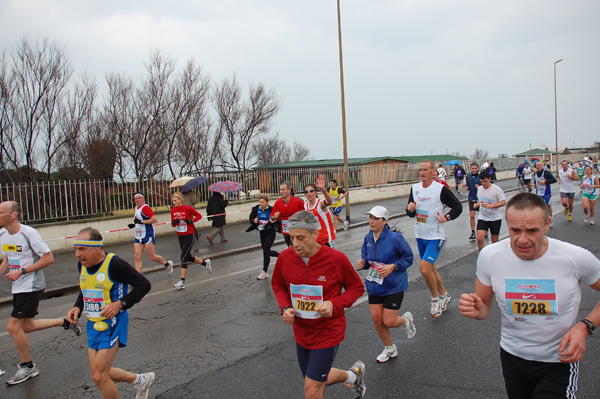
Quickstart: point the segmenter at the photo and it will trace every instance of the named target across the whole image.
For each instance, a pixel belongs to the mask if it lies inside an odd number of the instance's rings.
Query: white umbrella
[[[182,186],[189,181],[195,178],[196,177],[188,176],[182,176],[173,181],[169,186],[169,188],[177,187]]]

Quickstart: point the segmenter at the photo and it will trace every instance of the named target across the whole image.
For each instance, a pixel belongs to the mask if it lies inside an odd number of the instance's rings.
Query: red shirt
[[[345,308],[349,308],[364,292],[363,282],[344,253],[322,244],[320,249],[313,257],[309,258],[308,266],[296,253],[292,247],[281,252],[277,259],[272,278],[272,287],[281,311],[285,306],[292,306],[290,288],[290,284],[301,284],[322,286],[323,292],[323,301],[331,301],[333,305],[333,316],[329,318],[308,319],[295,317],[293,326],[296,342],[303,347],[309,349],[320,349],[335,346],[344,340],[346,327]]]
[[[198,221],[203,218],[192,206],[182,205],[178,207],[173,207],[171,210],[171,222],[172,226],[177,228],[177,235],[184,235],[193,234],[194,232],[193,228],[189,225],[185,223],[185,220],[193,219],[194,223]],[[173,223],[175,219],[179,220],[178,224]]]
[[[289,202],[283,202],[283,198],[279,198],[275,203],[272,210],[271,215],[275,214],[276,212],[280,212],[279,218],[282,222],[282,233],[285,235],[289,235],[287,227],[287,221],[291,215],[299,211],[304,210],[304,202],[297,197],[291,196]]]

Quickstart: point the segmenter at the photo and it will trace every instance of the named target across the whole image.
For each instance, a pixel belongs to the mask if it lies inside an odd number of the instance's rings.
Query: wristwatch
[[[589,335],[592,335],[596,327],[595,327],[594,323],[587,319],[582,319],[581,322],[585,324],[587,328]]]
[[[451,217],[449,213],[445,215],[448,221],[452,220],[451,219]]]
[[[293,308],[290,306],[285,306],[282,310],[282,316],[287,310],[288,309]]]
[[[21,270],[22,274],[23,275],[27,274],[27,270],[24,268],[19,269]]]
[[[123,309],[125,309],[127,305],[127,302],[126,301],[121,299],[120,302]]]

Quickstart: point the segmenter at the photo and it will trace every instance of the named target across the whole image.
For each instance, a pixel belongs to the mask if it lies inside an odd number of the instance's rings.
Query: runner
[[[523,172],[524,167],[522,161],[517,168],[515,174],[515,175],[518,179],[519,183],[518,184],[518,188],[520,191],[520,189],[525,187],[524,181]]]
[[[323,244],[335,248],[335,231],[333,227],[333,218],[329,209],[329,205],[331,204],[331,197],[325,187],[325,177],[322,175],[318,175],[316,184],[312,183],[306,184],[304,188],[304,193],[306,197],[306,200],[304,204],[304,209],[313,213],[316,217],[321,227],[317,241],[319,244]],[[326,200],[323,200],[317,197],[317,190],[320,190],[323,194]]]
[[[576,172],[579,178],[579,182],[580,180],[581,182],[585,174],[584,168],[585,169],[582,161],[579,161],[578,165],[576,169]],[[583,192],[580,188],[580,194],[584,193]]]
[[[536,194],[542,197],[545,201],[552,219],[552,215],[551,196],[552,198],[551,184],[556,183],[557,181],[550,171],[545,168],[544,164],[539,160],[535,165],[536,170],[533,175],[534,179],[534,186],[536,190]],[[550,220],[550,226],[552,226],[552,220]]]
[[[431,317],[438,317],[445,311],[452,298],[443,285],[442,279],[437,270],[435,264],[444,243],[445,237],[444,223],[457,218],[462,213],[462,206],[460,202],[448,188],[441,185],[433,180],[436,172],[433,162],[429,160],[420,161],[419,173],[422,182],[412,185],[406,210],[408,216],[412,218],[416,216],[415,227],[415,235],[421,259],[419,267],[431,293]],[[450,206],[450,211],[444,214],[444,205]]]
[[[386,362],[391,358],[397,357],[398,351],[391,337],[390,328],[403,327],[409,339],[415,338],[416,330],[411,312],[406,312],[400,317],[399,312],[405,293],[409,286],[407,270],[413,263],[413,254],[409,244],[400,233],[391,231],[387,223],[389,216],[387,209],[381,206],[376,206],[368,212],[370,232],[365,236],[361,251],[361,259],[356,263],[357,270],[369,269],[366,279],[366,286],[369,296],[369,308],[375,328],[385,347],[383,351],[376,360],[381,363]]]
[[[245,231],[250,231],[256,228],[259,230],[261,246],[263,251],[263,271],[256,278],[260,280],[263,280],[269,277],[268,273],[268,269],[270,262],[270,256],[277,257],[279,253],[271,249],[276,236],[276,223],[271,222],[272,207],[268,205],[269,197],[262,193],[259,197],[259,204],[253,207],[250,214],[249,219],[252,227]]]
[[[111,366],[119,348],[127,345],[129,319],[127,310],[140,301],[151,289],[151,283],[130,265],[115,254],[104,252],[102,236],[97,229],[85,228],[79,232],[74,242],[75,256],[79,259],[78,266],[80,277],[80,291],[74,306],[67,314],[67,320],[75,325],[79,323],[79,318],[84,310],[87,318],[88,353],[92,377],[104,398],[118,398],[119,394],[115,382],[124,382],[133,384],[136,391],[136,399],[144,399],[148,397],[148,391],[155,379],[155,372],[136,374]],[[128,294],[128,285],[132,285],[132,290]]]
[[[523,174],[523,179],[526,186],[527,186],[528,192],[532,192],[531,184],[531,180],[533,172],[529,164],[530,163],[524,163]]]
[[[274,222],[279,219],[281,222],[281,231],[287,246],[291,247],[291,241],[287,225],[289,217],[300,210],[304,210],[304,202],[300,199],[294,196],[292,190],[290,183],[280,183],[279,190],[280,198],[275,203],[272,210],[271,220]]]
[[[462,165],[455,165],[453,171],[455,181],[456,189],[458,193],[458,194],[462,194],[463,182],[466,173]]]
[[[329,194],[332,200],[332,204],[330,208],[333,215],[334,225],[334,231],[337,231],[338,221],[343,223],[343,227],[345,231],[348,229],[348,221],[344,220],[339,216],[343,208],[342,199],[349,195],[343,188],[339,187],[336,179],[330,179],[330,185]]]
[[[5,256],[0,265],[0,275],[4,275],[6,279],[12,282],[13,309],[8,322],[7,329],[19,354],[21,362],[17,367],[17,373],[5,382],[10,385],[19,384],[40,374],[37,366],[32,360],[29,340],[26,334],[53,327],[62,327],[66,330],[72,329],[78,337],[82,335],[81,328],[70,323],[65,319],[33,319],[38,313],[38,306],[45,287],[45,279],[42,269],[54,263],[54,258],[49,248],[36,230],[19,222],[22,211],[18,202],[7,201],[0,203],[0,252]]]
[[[582,203],[585,217],[584,219],[584,223],[590,223],[590,226],[594,224],[595,205],[600,189],[599,178],[593,175],[593,170],[591,165],[587,165],[585,168],[585,175],[581,182],[582,198]],[[589,210],[589,217],[588,214],[588,208]]]
[[[502,220],[501,214],[499,208],[506,205],[505,195],[502,189],[498,186],[492,183],[491,177],[487,171],[484,171],[479,174],[481,185],[478,189],[477,194],[479,201],[475,204],[475,208],[479,209],[479,215],[477,225],[477,243],[479,251],[485,247],[485,238],[489,229],[492,243],[498,242]]]
[[[483,249],[478,257],[475,287],[475,293],[461,295],[459,308],[463,316],[480,320],[486,319],[491,309],[494,295],[501,312],[501,325],[500,356],[505,385],[509,398],[575,398],[579,369],[579,362],[584,354],[587,336],[591,334],[600,322],[600,301],[584,320],[577,322],[583,283],[600,292],[600,261],[587,250],[546,236],[550,223],[550,215],[544,200],[531,193],[519,193],[508,201],[506,216],[510,238]]]
[[[439,164],[439,166],[437,169],[439,181],[446,181],[446,171],[442,164]]]
[[[173,263],[171,260],[167,261],[161,256],[155,253],[155,235],[153,225],[158,222],[157,218],[150,207],[145,202],[144,196],[140,193],[135,193],[134,198],[136,206],[134,210],[134,223],[127,226],[130,228],[135,228],[134,249],[135,268],[138,272],[142,273],[142,254],[144,247],[150,260],[158,263],[164,265],[169,276],[173,274]]]
[[[294,247],[283,250],[277,260],[272,279],[272,288],[285,323],[293,326],[298,362],[304,378],[304,390],[306,398],[323,398],[325,386],[343,382],[347,387],[356,389],[356,398],[362,398],[366,390],[364,379],[365,365],[359,360],[347,371],[332,367],[339,345],[344,339],[346,327],[345,308],[349,308],[364,292],[364,286],[349,260],[342,252],[318,243],[316,239],[319,234],[320,225],[313,214],[307,211],[299,211],[289,218],[289,231]]]
[[[470,168],[470,174],[466,176],[466,189],[469,193],[468,196],[468,200],[470,215],[470,219],[471,235],[469,236],[469,240],[476,240],[477,236],[475,230],[476,226],[475,222],[476,218],[476,212],[477,210],[474,205],[478,202],[477,194],[477,190],[480,185],[479,172],[479,165],[476,163],[471,163]]]
[[[185,282],[187,274],[188,262],[190,262],[203,265],[210,273],[212,270],[210,258],[203,260],[191,254],[192,248],[194,244],[194,231],[191,225],[195,222],[199,221],[202,217],[193,207],[183,205],[183,197],[181,193],[177,192],[172,195],[173,208],[171,210],[171,226],[176,227],[181,253],[181,273],[180,281],[174,284],[175,289],[181,290],[185,288]]]
[[[561,167],[559,170],[558,182],[560,186],[560,194],[562,206],[564,207],[564,215],[568,217],[568,221],[572,221],[573,204],[575,195],[575,186],[574,181],[580,180],[575,171],[570,167],[567,160],[563,160],[561,163]]]

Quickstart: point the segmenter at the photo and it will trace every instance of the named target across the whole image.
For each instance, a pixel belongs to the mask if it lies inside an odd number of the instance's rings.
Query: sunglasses
[[[316,191],[317,190],[311,189],[309,190],[304,190],[304,194],[312,193]]]

